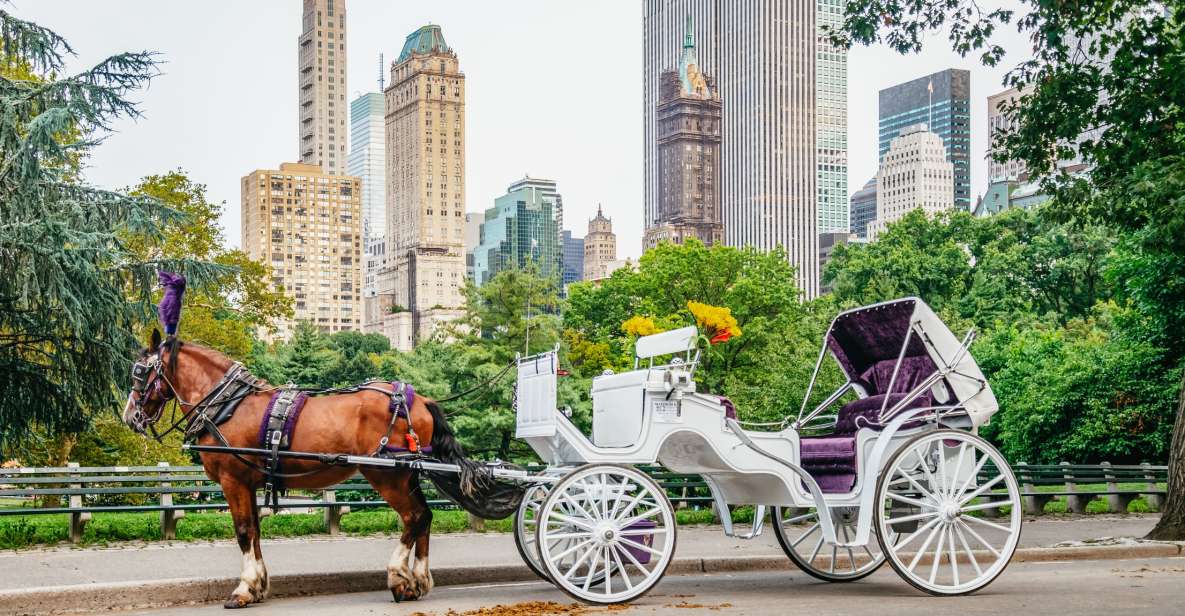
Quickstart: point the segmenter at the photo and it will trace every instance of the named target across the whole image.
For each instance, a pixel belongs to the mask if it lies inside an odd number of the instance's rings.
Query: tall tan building
[[[299,160],[303,163],[317,165],[327,174],[334,175],[345,172],[348,157],[347,146],[349,108],[346,101],[346,0],[303,0],[302,33],[298,40],[298,114]]]
[[[294,300],[294,320],[279,322],[277,336],[282,340],[290,336],[295,321],[307,320],[326,332],[361,329],[362,320],[361,287],[362,224],[360,180],[354,177],[326,174],[317,166],[298,163],[283,163],[278,170],[256,170],[241,179],[241,199],[242,247],[252,259],[270,265],[275,284]]]
[[[386,125],[387,263],[376,275],[376,296],[367,299],[365,330],[384,333],[398,349],[410,349],[442,323],[461,317],[464,300],[462,291],[465,274],[465,80],[456,54],[447,44],[438,25],[425,25],[409,35],[390,73],[390,85],[385,91]]]
[[[587,234],[584,240],[584,280],[588,281],[597,280],[607,277],[613,270],[620,266],[616,259],[616,237],[612,230],[612,221],[604,216],[600,205],[598,205],[597,215],[589,221]]]
[[[694,42],[691,20],[689,15],[683,50],[676,70],[664,72],[661,77],[661,92],[656,111],[656,131],[658,150],[657,208],[651,208],[656,218],[647,220],[643,240],[643,250],[649,250],[663,241],[682,245],[686,239],[697,239],[705,245],[720,243],[723,238],[720,204],[720,179],[721,103],[711,78],[701,71]]]

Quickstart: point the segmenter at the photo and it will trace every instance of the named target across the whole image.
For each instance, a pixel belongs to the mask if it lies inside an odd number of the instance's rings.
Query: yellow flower
[[[736,319],[732,316],[730,308],[714,306],[690,300],[687,305],[688,309],[696,319],[697,325],[712,342],[724,342],[733,337],[741,336],[741,330]]]
[[[630,335],[641,337],[655,334],[660,332],[652,319],[642,316],[635,316],[623,322],[621,328],[624,332]]]

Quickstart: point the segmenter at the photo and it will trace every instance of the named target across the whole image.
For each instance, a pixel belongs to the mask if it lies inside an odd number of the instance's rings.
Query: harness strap
[[[265,503],[269,502],[276,508],[279,504],[279,495],[284,489],[280,474],[280,457],[277,453],[282,449],[287,450],[290,446],[292,430],[303,406],[308,397],[306,393],[293,387],[278,390],[272,397],[261,422],[260,433],[260,447],[271,451],[267,463],[268,472],[265,487]]]

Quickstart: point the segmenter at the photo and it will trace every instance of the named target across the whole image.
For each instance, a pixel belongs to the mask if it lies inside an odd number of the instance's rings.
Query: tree
[[[0,272],[0,374],[0,447],[12,448],[33,426],[52,434],[82,430],[96,412],[110,410],[117,404],[117,390],[127,381],[128,355],[137,346],[132,327],[149,315],[157,268],[185,271],[199,288],[221,270],[192,260],[141,259],[120,242],[124,232],[156,236],[186,216],[148,197],[101,189],[80,182],[76,173],[78,162],[119,117],[138,117],[139,111],[126,97],[156,75],[156,60],[150,52],[116,54],[79,74],[64,76],[64,57],[74,52],[57,33],[0,10],[0,128]],[[19,73],[23,66],[35,79]]]
[[[306,321],[301,321],[297,325],[290,340],[280,351],[281,370],[285,380],[300,387],[311,388],[324,388],[332,386],[328,372],[331,366],[339,361],[340,354],[333,350],[323,334],[312,324]]]
[[[1141,309],[1152,309],[1147,318],[1168,323],[1185,313],[1185,216],[1181,188],[1185,186],[1185,103],[1185,42],[1182,6],[1132,0],[1063,3],[1026,0],[1027,13],[1015,21],[1018,29],[1029,34],[1034,55],[1010,70],[1005,81],[1025,94],[1005,111],[1016,119],[1016,128],[1003,134],[994,144],[998,159],[1007,155],[1020,159],[1054,197],[1050,211],[1061,220],[1075,224],[1101,224],[1132,233],[1145,262],[1160,264],[1160,270],[1123,282],[1123,297]],[[1003,56],[1003,48],[992,38],[999,27],[1012,23],[1016,12],[1006,9],[983,11],[976,3],[959,0],[857,0],[846,5],[844,26],[833,37],[839,44],[885,42],[902,53],[919,51],[923,38],[933,31],[946,30],[953,49],[960,54],[979,53],[983,64],[996,64]],[[1185,374],[1179,388],[1175,425],[1170,449],[1168,495],[1160,521],[1149,537],[1160,539],[1185,539]],[[1075,176],[1059,168],[1059,161],[1076,157],[1090,168],[1089,174]],[[1179,365],[1185,349],[1175,344],[1164,361]],[[1181,329],[1163,335],[1179,338]]]

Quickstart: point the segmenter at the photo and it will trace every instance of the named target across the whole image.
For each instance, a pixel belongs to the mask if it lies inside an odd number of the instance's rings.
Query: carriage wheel
[[[877,541],[858,547],[841,547],[825,542],[817,511],[813,508],[806,509],[785,507],[776,507],[774,511],[775,534],[783,550],[796,566],[813,577],[830,582],[849,582],[861,579],[876,571],[885,561],[885,557]],[[837,507],[830,510],[838,539],[846,542],[855,539],[858,507]]]
[[[516,547],[523,561],[533,573],[542,579],[550,581],[544,568],[536,543],[537,535],[536,530],[538,512],[548,493],[548,486],[544,484],[537,484],[528,488],[516,514],[514,522],[514,538]]]
[[[1007,566],[1019,542],[1022,513],[1018,483],[1004,457],[986,441],[971,433],[953,430],[941,430],[922,434],[909,441],[892,456],[878,482],[876,520],[879,541],[892,567],[910,584],[930,594],[946,596],[972,593],[991,583]],[[884,538],[894,532],[900,533],[897,540],[888,545]],[[988,515],[1005,510],[998,519]]]
[[[552,488],[538,511],[537,544],[548,578],[559,588],[574,598],[591,603],[606,604],[630,601],[646,593],[661,579],[672,559],[676,537],[674,510],[661,487],[646,475],[630,467],[600,464],[585,466],[569,474]]]

